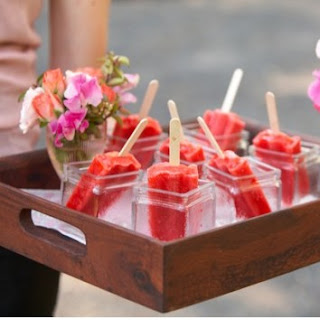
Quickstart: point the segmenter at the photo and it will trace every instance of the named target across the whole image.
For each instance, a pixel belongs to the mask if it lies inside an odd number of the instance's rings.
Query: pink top
[[[20,132],[18,126],[20,115],[21,104],[17,101],[20,94],[32,84],[36,78],[35,70],[36,50],[40,44],[40,39],[32,27],[41,10],[42,4],[42,0],[0,0],[0,156],[12,154],[31,150],[35,146],[39,133],[39,129],[35,128],[25,135]]]
[[[21,104],[17,100],[18,96],[34,82],[36,78],[35,70],[36,50],[40,44],[40,38],[33,28],[34,22],[40,13],[42,4],[42,0],[0,0],[0,13],[1,17],[0,22],[0,129],[17,127],[19,121]]]

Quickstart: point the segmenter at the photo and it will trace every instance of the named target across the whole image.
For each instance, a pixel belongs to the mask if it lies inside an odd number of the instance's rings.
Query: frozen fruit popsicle
[[[285,206],[289,206],[293,204],[296,187],[296,175],[298,180],[297,190],[301,198],[309,194],[310,188],[309,178],[305,167],[303,164],[303,158],[299,158],[299,161],[296,163],[294,156],[299,154],[301,151],[301,138],[297,136],[289,136],[282,132],[275,132],[269,129],[262,131],[253,139],[253,145],[256,147],[255,154],[260,160],[269,164],[281,170],[282,192],[282,200]],[[277,151],[273,153],[267,151]]]
[[[120,137],[126,139],[128,139],[138,124],[140,120],[140,116],[137,114],[133,114],[125,117],[121,117],[122,123],[122,125],[118,124],[119,123],[116,124],[113,132],[113,136]],[[141,138],[160,135],[162,133],[162,129],[161,126],[157,120],[150,117],[147,117],[148,121],[148,124],[142,133],[140,137]]]
[[[237,181],[237,185],[233,187],[240,190],[234,194],[230,190],[226,190],[234,200],[237,218],[249,218],[271,212],[270,206],[258,181],[250,167],[247,159],[240,157],[230,150],[222,151],[205,122],[201,117],[198,117],[198,122],[203,129],[208,139],[217,152],[211,159],[208,165],[217,169],[234,177],[241,178]],[[227,188],[226,181],[220,181],[222,186]],[[213,179],[223,179],[223,176],[218,175]]]
[[[219,157],[217,154],[213,156],[209,162],[209,166],[216,168],[234,177],[241,177],[236,186],[240,191],[239,193],[233,195],[235,204],[236,212],[238,218],[248,218],[257,216],[271,212],[270,206],[258,181],[250,167],[247,159],[238,156],[232,151],[228,150],[224,152],[224,158]]]
[[[180,159],[186,162],[190,162],[187,164],[198,163],[198,172],[200,177],[202,173],[202,166],[200,163],[205,161],[205,156],[204,151],[201,145],[196,144],[192,143],[185,138],[182,127],[181,125],[181,136],[182,140],[180,142]],[[177,118],[180,120],[176,105],[173,100],[168,100],[168,107],[170,112],[171,118]],[[169,156],[170,144],[170,139],[168,138],[160,145],[159,150],[163,155]]]
[[[269,119],[271,129],[261,131],[253,140],[253,145],[256,147],[255,154],[259,159],[281,170],[282,192],[282,200],[284,205],[287,206],[292,205],[294,199],[296,187],[296,181],[298,181],[297,191],[298,191],[300,198],[310,193],[310,187],[309,178],[305,167],[303,164],[303,158],[299,158],[298,164],[294,157],[294,156],[301,153],[301,138],[297,136],[290,136],[284,133],[279,130],[279,123],[276,109],[276,105],[274,96],[270,91],[266,95]],[[269,151],[276,151],[270,153]]]
[[[68,208],[74,209],[96,217],[98,216],[99,212],[103,211],[122,195],[116,190],[113,195],[109,193],[107,198],[102,196],[102,198],[94,193],[94,188],[104,188],[106,183],[116,184],[120,182],[116,175],[129,172],[138,171],[141,167],[141,165],[129,151],[136,140],[138,139],[139,135],[143,130],[147,123],[146,119],[141,120],[141,121],[120,152],[112,152],[96,155],[85,174],[81,176],[80,180],[74,189],[66,204]],[[114,179],[106,181],[99,177],[115,177]],[[133,179],[133,177],[131,176],[126,178],[121,177],[121,183],[128,182],[122,179]]]
[[[222,150],[227,150],[227,149],[235,151],[241,137],[241,133],[245,126],[244,121],[236,114],[232,112],[225,112],[219,109],[213,110],[206,110],[203,116],[205,122],[206,122],[212,133],[216,138]]]
[[[142,133],[141,132],[140,138],[147,138],[160,136],[162,132],[161,126],[157,120],[151,117],[147,117],[158,89],[158,80],[152,80],[149,85],[139,112],[139,114],[134,114],[126,116],[121,116],[122,124],[116,122],[113,132],[114,139],[110,143],[110,148],[113,150],[120,150],[123,145],[123,141],[129,138],[132,133],[142,118],[148,118],[148,124]],[[153,159],[153,151],[139,152],[138,149],[152,147],[157,141],[145,141],[138,142],[134,148],[133,147],[132,153],[136,155],[137,158],[142,165],[142,167],[146,167]]]
[[[180,153],[179,148],[181,131],[180,130],[181,123],[176,117],[170,120],[170,163],[166,162],[155,164],[147,170],[148,182],[148,188],[179,193],[185,193],[198,187],[198,174],[197,167],[193,165],[188,166],[180,164]],[[149,208],[149,223],[152,236],[164,241],[168,241],[185,236],[187,219],[186,212],[169,207],[165,210],[155,205],[151,205]],[[163,194],[162,202],[165,203],[170,204],[170,198],[173,195]],[[153,195],[151,190],[148,195],[152,199]]]
[[[237,147],[238,143],[241,138],[241,133],[245,126],[245,124],[238,115],[232,112],[231,111],[234,99],[241,81],[243,73],[241,69],[236,69],[234,73],[229,86],[221,109],[210,110],[206,110],[204,113],[203,118],[212,133],[215,137],[219,144],[222,150],[231,150],[235,151]],[[203,133],[203,132],[200,128],[200,132]]]
[[[180,142],[180,159],[188,162],[193,163],[204,161],[205,161],[205,155],[203,149],[200,145],[194,144],[185,139]],[[161,153],[166,154],[164,155],[169,155],[170,143],[170,139],[168,138],[161,144],[159,149]]]
[[[82,175],[81,179],[73,191],[66,205],[69,208],[83,212],[93,216],[98,216],[98,213],[103,211],[110,205],[119,198],[121,194],[117,190],[112,196],[109,192],[108,199],[100,198],[102,197],[93,193],[93,189],[106,187],[106,181],[99,180],[99,177],[103,177],[120,174],[121,173],[128,173],[134,171],[138,171],[141,167],[140,163],[135,158],[133,155],[129,154],[123,156],[119,156],[119,152],[114,151],[108,153],[96,155],[89,167],[86,174]],[[107,182],[115,186],[119,181],[120,182],[117,178],[110,180]],[[121,178],[121,183],[129,182]],[[132,179],[132,177],[126,179]]]

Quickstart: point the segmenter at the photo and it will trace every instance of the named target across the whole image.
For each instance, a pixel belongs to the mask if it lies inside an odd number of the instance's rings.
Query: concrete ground
[[[140,72],[141,82],[135,92],[141,101],[148,82],[155,77],[160,81],[160,88],[151,115],[158,118],[165,125],[169,118],[166,105],[168,99],[176,100],[182,119],[194,118],[206,109],[221,106],[229,80],[234,69],[240,67],[244,69],[244,77],[233,110],[242,115],[267,123],[264,96],[266,91],[273,91],[277,98],[281,127],[320,136],[320,114],[314,110],[306,94],[308,85],[312,80],[312,71],[320,66],[320,61],[316,58],[314,50],[316,42],[320,36],[320,2],[316,0],[301,1],[297,0],[215,0],[174,0],[153,0],[119,1],[113,0],[110,33],[110,48],[116,52],[131,57],[131,72]],[[311,266],[221,297],[167,314],[169,316],[319,316],[320,278],[319,263]],[[160,316],[162,315],[63,274],[56,312],[56,316]],[[37,24],[37,28],[44,38],[43,46],[39,52],[38,71],[47,69],[46,7]]]

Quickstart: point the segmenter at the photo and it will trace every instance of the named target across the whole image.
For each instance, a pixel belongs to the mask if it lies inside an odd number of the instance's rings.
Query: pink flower
[[[39,88],[32,89],[34,88],[29,88],[26,93],[24,98],[20,115],[20,119],[19,126],[23,133],[27,133],[29,129],[33,127],[36,123],[39,117],[32,105],[33,100],[39,95],[44,93],[44,89],[37,87]]]
[[[138,74],[125,74],[127,81],[123,83],[123,84],[119,86],[116,86],[112,89],[119,95],[119,99],[120,105],[124,106],[125,105],[131,103],[135,103],[137,100],[135,96],[132,93],[126,92],[136,87],[139,82],[140,78]]]
[[[316,78],[309,86],[308,91],[308,95],[309,97],[313,102],[315,109],[320,112],[320,70],[315,70],[313,73],[313,74]]]
[[[87,74],[81,73],[74,73],[70,71],[66,71],[67,81],[67,87],[64,95],[66,99],[64,100],[64,104],[69,110],[73,111],[77,111],[81,108],[85,107],[89,104],[96,107],[101,103],[103,96],[101,89],[99,85],[96,77],[92,77]]]
[[[62,147],[62,142],[60,141],[64,138],[69,141],[74,140],[75,132],[78,131],[82,133],[88,128],[89,124],[88,120],[85,119],[86,114],[88,109],[82,108],[75,112],[67,111],[60,116],[58,120],[54,120],[48,124],[51,131],[55,136],[55,145],[58,147]]]

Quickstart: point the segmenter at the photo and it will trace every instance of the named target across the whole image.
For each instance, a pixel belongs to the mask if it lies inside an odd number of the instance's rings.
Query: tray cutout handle
[[[36,226],[32,220],[31,213],[32,209],[27,208],[23,208],[20,212],[19,218],[21,227],[24,232],[36,239],[44,242],[48,245],[53,246],[67,252],[70,255],[75,256],[78,258],[85,257],[87,253],[87,249],[86,245],[79,242],[67,236],[63,235],[59,232],[55,230],[46,228],[41,226]],[[86,244],[86,239],[85,235],[81,230],[76,227],[69,224],[71,226],[83,235]],[[36,210],[46,217],[50,217],[50,216],[38,210]]]

